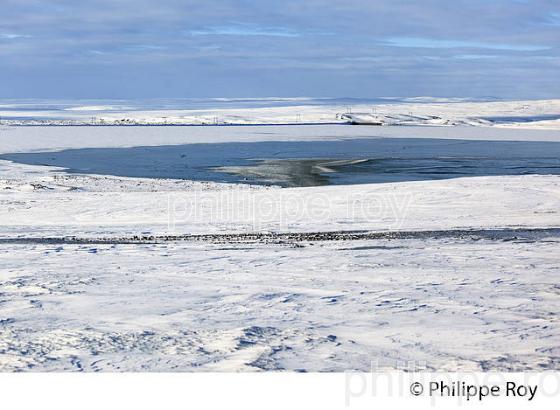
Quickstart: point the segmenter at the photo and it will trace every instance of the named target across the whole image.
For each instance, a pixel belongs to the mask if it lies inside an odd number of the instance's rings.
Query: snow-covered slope
[[[228,104],[221,106],[213,100],[214,108],[199,108],[209,103],[182,108],[180,103],[168,105],[135,105],[119,102],[100,104],[89,102],[85,104],[50,105],[37,103],[0,103],[0,117],[3,124],[52,125],[186,125],[269,124],[326,123],[361,123],[391,125],[432,125],[443,126],[464,125],[558,129],[560,118],[560,100],[508,101],[477,101],[423,98],[419,99],[381,99],[368,102],[360,100],[340,100],[288,99],[283,101],[271,100],[269,106],[265,105],[266,101],[254,100],[245,104]]]

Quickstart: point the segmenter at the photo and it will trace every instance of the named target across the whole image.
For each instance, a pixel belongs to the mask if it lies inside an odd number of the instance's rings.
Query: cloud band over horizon
[[[293,96],[338,97],[416,96],[423,95],[454,97],[551,98],[560,97],[559,71],[560,67],[560,2],[545,0],[445,1],[441,0],[411,1],[306,0],[266,1],[244,0],[188,1],[166,0],[87,0],[80,2],[68,0],[3,0],[0,28],[0,98],[112,98]]]

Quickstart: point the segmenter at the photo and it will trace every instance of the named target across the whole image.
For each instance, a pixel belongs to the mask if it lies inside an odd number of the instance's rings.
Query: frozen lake
[[[1,159],[27,164],[61,167],[72,173],[98,174],[131,177],[185,179],[190,180],[236,183],[271,184],[287,187],[356,184],[432,180],[474,176],[524,175],[532,174],[549,175],[560,175],[560,143],[537,141],[494,141],[426,138],[345,138],[332,140],[308,141],[277,141],[206,143],[122,148],[92,148],[70,149],[54,152],[17,153],[1,155]]]
[[[552,130],[508,129],[495,127],[317,126],[184,127],[0,127],[0,267],[2,300],[0,370],[11,371],[370,371],[372,361],[391,371],[410,361],[422,362],[432,371],[534,371],[559,369],[558,295],[560,204],[560,132]],[[325,187],[271,189],[197,181],[201,180]],[[412,181],[361,185],[360,182]]]

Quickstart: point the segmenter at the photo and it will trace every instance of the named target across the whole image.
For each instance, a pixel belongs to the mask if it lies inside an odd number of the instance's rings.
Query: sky
[[[0,99],[36,98],[47,99],[122,99],[236,97],[354,97],[358,98],[427,96],[449,97],[560,98],[560,0],[424,0],[420,1],[378,0],[0,0]]]

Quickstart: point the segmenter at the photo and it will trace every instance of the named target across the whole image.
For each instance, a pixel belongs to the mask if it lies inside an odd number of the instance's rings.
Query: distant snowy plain
[[[65,173],[63,169],[0,160],[0,371],[244,371],[265,370],[320,371],[370,370],[372,365],[393,370],[412,360],[430,370],[501,370],[508,371],[560,369],[560,285],[560,237],[553,233],[534,239],[512,233],[501,239],[463,235],[417,239],[393,237],[357,240],[213,241],[161,241],[154,243],[125,243],[128,238],[159,235],[355,231],[369,232],[544,229],[560,227],[560,176],[550,175],[497,176],[397,183],[291,188],[269,187],[167,179],[153,179]],[[315,141],[350,138],[441,138],[451,140],[538,141],[560,143],[558,120],[550,119],[560,111],[560,102],[476,102],[427,100],[376,105],[376,115],[437,116],[463,126],[429,126],[418,119],[415,126],[368,126],[306,125],[210,127],[140,127],[26,126],[0,125],[0,153],[60,151],[71,148],[122,147],[257,141]],[[207,109],[207,117],[240,118],[249,123],[333,120],[338,112],[365,112],[365,106],[344,111],[344,105],[307,105],[292,101],[273,107]],[[97,119],[123,117],[109,104],[63,106],[72,115],[89,115],[96,110]],[[126,116],[141,120],[177,116],[176,107],[164,111],[131,109]],[[49,243],[47,238],[83,238],[83,243]],[[29,118],[46,117],[35,105],[26,111]],[[183,117],[201,118],[202,114],[180,110]],[[21,101],[7,111],[21,110]],[[481,119],[501,117],[501,123]]]

